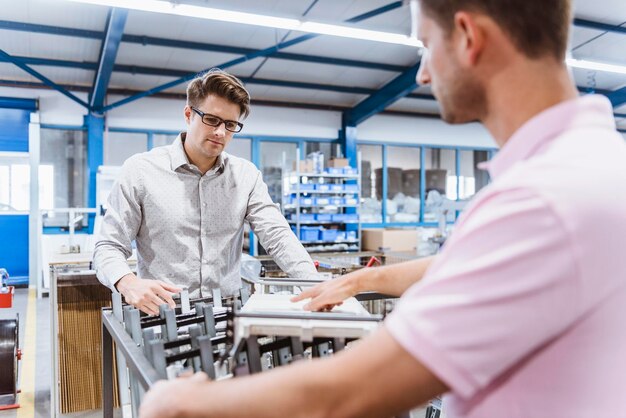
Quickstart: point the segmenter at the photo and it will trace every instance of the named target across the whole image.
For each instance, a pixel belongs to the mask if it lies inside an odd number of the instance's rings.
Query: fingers
[[[183,289],[171,284],[165,282],[160,280],[155,281],[160,284],[162,288],[163,288],[168,291],[174,293],[180,293]]]
[[[321,285],[318,285],[307,289],[303,291],[298,295],[295,296],[291,298],[291,302],[296,302],[311,298],[313,298],[319,295],[321,291],[320,288]]]
[[[165,289],[161,287],[158,287],[154,289],[154,290],[158,297],[164,301],[168,304],[170,308],[175,309],[176,305],[170,293]]]

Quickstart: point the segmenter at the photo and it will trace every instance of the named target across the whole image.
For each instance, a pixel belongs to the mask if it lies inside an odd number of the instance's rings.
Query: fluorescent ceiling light
[[[615,73],[622,74],[626,75],[626,66],[605,63],[571,58],[567,58],[566,62],[568,66],[576,68]]]
[[[264,15],[182,4],[178,4],[162,0],[66,0],[81,3],[90,4],[174,15],[259,26],[280,29],[365,40],[419,47],[423,46],[422,42],[415,38],[402,34],[360,29],[348,26],[327,24],[295,19],[276,17]]]

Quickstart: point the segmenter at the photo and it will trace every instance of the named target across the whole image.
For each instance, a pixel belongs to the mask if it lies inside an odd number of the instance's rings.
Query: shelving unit
[[[296,171],[283,170],[283,190],[281,206],[285,216],[297,236],[308,251],[317,252],[360,251],[361,245],[360,203],[361,197],[360,177],[358,173],[358,169],[352,168],[352,172],[342,174],[334,173],[304,173],[299,171],[299,164],[296,164]]]

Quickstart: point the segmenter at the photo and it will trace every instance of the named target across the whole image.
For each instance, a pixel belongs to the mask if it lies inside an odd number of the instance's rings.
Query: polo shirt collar
[[[491,161],[483,166],[488,170],[492,178],[497,178],[518,162],[526,160],[533,156],[554,139],[568,131],[584,128],[600,128],[615,129],[615,123],[611,103],[606,97],[598,95],[589,95],[562,102],[541,112],[529,120],[516,131]]]

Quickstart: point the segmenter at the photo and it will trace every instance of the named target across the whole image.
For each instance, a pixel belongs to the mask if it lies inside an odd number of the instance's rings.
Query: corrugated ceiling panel
[[[573,70],[575,80],[577,85],[584,88],[590,88],[594,87],[599,89],[612,90],[618,88],[626,82],[626,77],[623,75],[612,73],[595,71],[575,68]]]
[[[11,55],[64,60],[75,61],[88,61],[97,62],[99,55],[101,41],[90,39],[65,37],[36,33],[29,33],[5,30],[0,30],[0,47]]]
[[[372,70],[331,65],[327,64],[315,64],[277,59],[269,59],[257,74],[257,77],[262,78],[304,82],[313,83],[338,85],[346,87],[354,87],[377,88],[395,77],[398,73],[378,70]]]
[[[106,22],[108,7],[90,5],[61,1],[39,0],[28,0],[24,1],[16,0],[6,0],[2,2],[2,10],[0,14],[2,20],[17,21],[32,23],[102,31]]]
[[[440,112],[439,106],[437,102],[433,100],[425,100],[417,99],[405,98],[399,100],[385,110],[391,110],[411,112],[417,112],[433,114],[439,114]]]

